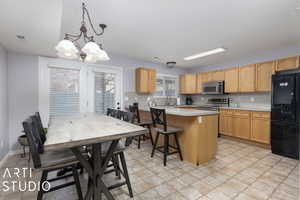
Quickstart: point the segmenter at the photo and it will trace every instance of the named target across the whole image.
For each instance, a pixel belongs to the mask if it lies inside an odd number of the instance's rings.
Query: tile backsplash
[[[270,92],[266,92],[264,93],[247,93],[241,94],[243,93],[236,94],[216,95],[192,95],[193,103],[194,104],[206,104],[208,100],[208,99],[215,98],[230,98],[231,100],[231,106],[251,107],[257,106],[260,107],[270,107],[271,105],[271,94]]]
[[[149,100],[150,101],[154,102],[157,106],[162,106],[167,105],[167,102],[170,105],[176,105],[176,98],[172,98],[156,97],[151,94],[138,94],[134,92],[126,92],[125,94],[124,101],[124,105],[126,109],[130,104],[131,106],[134,102],[138,102],[139,103],[139,107],[148,107]]]

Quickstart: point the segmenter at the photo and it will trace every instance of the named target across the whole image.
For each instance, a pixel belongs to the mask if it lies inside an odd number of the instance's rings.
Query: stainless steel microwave
[[[215,81],[213,82],[208,82],[202,83],[202,93],[205,94],[224,94],[224,81]]]

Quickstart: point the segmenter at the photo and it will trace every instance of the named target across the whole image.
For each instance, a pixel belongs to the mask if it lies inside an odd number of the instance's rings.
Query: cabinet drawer
[[[234,116],[241,117],[250,117],[251,112],[249,111],[239,110],[235,110],[233,114]]]
[[[252,118],[262,118],[269,119],[270,117],[270,112],[252,112]]]

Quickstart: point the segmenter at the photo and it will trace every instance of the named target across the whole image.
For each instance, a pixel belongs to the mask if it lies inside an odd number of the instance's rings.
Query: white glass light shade
[[[74,44],[74,43],[69,40],[64,39],[59,42],[55,48],[59,54],[77,54],[78,52],[78,50]]]
[[[77,59],[78,58],[78,54],[72,53],[67,52],[65,53],[58,52],[57,55],[62,58],[71,59]]]
[[[94,42],[89,42],[87,43],[86,43],[82,49],[82,51],[88,55],[99,55],[101,53],[101,49],[100,49],[99,45]]]

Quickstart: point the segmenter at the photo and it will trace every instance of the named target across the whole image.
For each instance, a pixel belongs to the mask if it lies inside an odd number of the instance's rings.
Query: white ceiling
[[[208,0],[204,1],[194,0],[185,1],[180,0],[85,0],[89,10],[95,24],[104,23],[108,25],[102,41],[106,50],[110,53],[156,62],[152,57],[159,57],[161,62],[172,60],[176,61],[178,66],[185,67],[207,66],[229,61],[257,53],[270,51],[300,44],[300,11],[295,9],[299,5],[298,0],[253,0],[249,1],[233,0],[222,1],[218,0]],[[28,0],[24,1],[12,0],[0,0],[0,43],[11,50],[40,55],[55,56],[53,46],[63,37],[64,33],[77,33],[81,22],[81,0],[66,0],[62,1],[56,0]],[[228,48],[227,52],[191,61],[183,61],[184,57],[204,51],[213,49],[219,47]],[[14,35],[18,34],[25,35],[26,41],[18,41]]]

